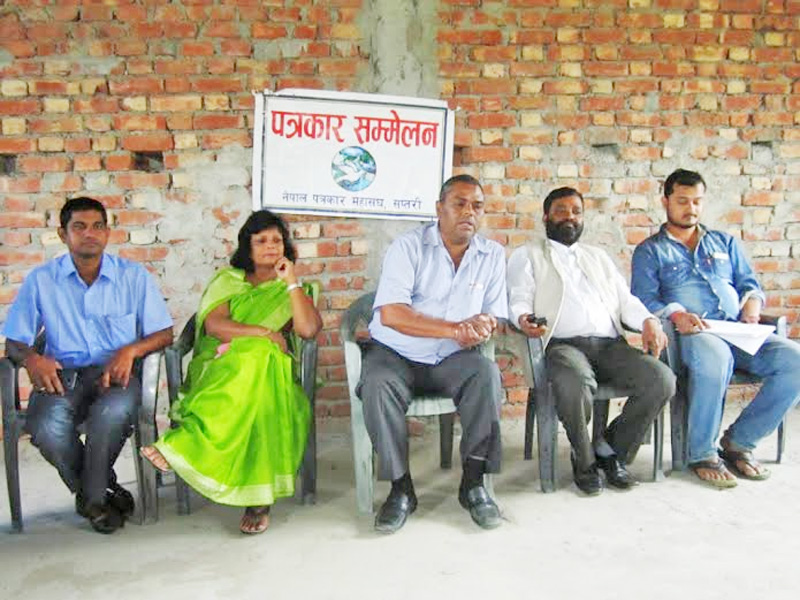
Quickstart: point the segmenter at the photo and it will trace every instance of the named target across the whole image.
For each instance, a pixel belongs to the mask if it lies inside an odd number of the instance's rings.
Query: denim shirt
[[[729,234],[700,226],[700,239],[694,252],[669,234],[663,224],[660,231],[638,245],[633,255],[631,289],[651,312],[661,317],[667,317],[673,313],[682,310],[697,314],[704,318],[726,320],[737,320],[742,306],[751,296],[759,297],[763,305],[765,298],[739,243]]]

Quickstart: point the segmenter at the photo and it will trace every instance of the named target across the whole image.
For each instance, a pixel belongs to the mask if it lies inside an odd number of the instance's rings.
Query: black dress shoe
[[[126,519],[130,517],[134,512],[135,506],[133,495],[123,487],[115,482],[113,482],[106,491],[105,496],[106,502],[112,506]]]
[[[117,529],[124,527],[125,520],[118,510],[109,504],[98,505],[85,505],[83,508],[83,516],[89,520],[91,526],[97,533],[108,534],[114,533]]]
[[[624,464],[618,460],[617,456],[613,455],[608,457],[597,457],[597,464],[605,473],[607,483],[616,488],[626,490],[638,485],[638,481],[626,470]]]
[[[593,463],[584,469],[578,469],[576,462],[575,457],[571,456],[572,467],[574,480],[578,489],[588,496],[592,496],[600,494],[603,489],[603,481],[597,469],[597,463]]]
[[[498,507],[495,502],[491,498],[483,485],[479,485],[467,490],[460,488],[459,493],[459,501],[462,507],[468,510],[473,521],[483,529],[492,529],[501,525],[502,521],[501,515]]]
[[[393,533],[400,529],[405,523],[409,515],[414,512],[417,507],[417,498],[413,492],[409,493],[405,492],[392,490],[377,514],[374,525],[375,530],[379,532],[388,534]]]

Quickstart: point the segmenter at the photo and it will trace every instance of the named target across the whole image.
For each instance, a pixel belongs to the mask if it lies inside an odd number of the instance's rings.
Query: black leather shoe
[[[408,516],[416,510],[417,506],[417,499],[415,494],[392,490],[377,514],[374,525],[375,530],[379,532],[388,534],[393,533],[400,529],[405,523]]]
[[[603,489],[603,481],[597,469],[597,463],[593,463],[586,468],[578,470],[574,456],[571,457],[574,480],[578,489],[588,496],[592,496],[600,494]]]
[[[121,514],[123,518],[128,518],[133,514],[135,507],[135,503],[132,494],[123,487],[115,482],[110,485],[105,494],[105,498],[107,503],[112,506]]]
[[[614,455],[607,457],[596,457],[597,465],[604,471],[607,483],[612,486],[619,489],[626,490],[638,485],[638,481],[626,470],[624,464]]]
[[[502,521],[499,508],[489,495],[484,486],[480,485],[472,488],[467,491],[462,488],[459,491],[459,501],[462,507],[468,510],[473,521],[479,526],[484,529],[492,529],[501,525]]]

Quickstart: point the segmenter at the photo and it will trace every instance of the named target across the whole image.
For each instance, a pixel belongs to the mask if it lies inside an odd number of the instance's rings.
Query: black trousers
[[[624,462],[632,460],[656,416],[675,391],[675,378],[670,368],[656,358],[630,346],[623,338],[576,337],[551,340],[546,350],[547,373],[555,395],[556,411],[565,428],[580,468],[585,468],[595,461],[595,454],[587,427],[592,414],[593,397],[599,382],[629,389],[633,392],[624,405],[621,414],[609,424],[604,439]]]
[[[105,390],[97,384],[104,367],[93,366],[79,369],[64,369],[61,379],[66,383],[64,395],[35,392],[31,395],[26,423],[33,445],[38,447],[45,459],[56,468],[63,481],[73,493],[81,492],[86,503],[102,504],[105,491],[114,476],[112,468],[126,440],[132,432],[141,396],[140,380],[132,375],[128,387],[112,386]],[[80,440],[78,427],[84,423],[85,444]]]
[[[464,349],[449,356],[436,365],[413,362],[403,357],[387,346],[371,341],[364,346],[361,376],[357,392],[362,401],[366,426],[374,448],[379,458],[379,479],[392,480],[399,478],[408,470],[408,439],[406,423],[406,413],[414,395],[437,395],[452,397],[462,424],[462,437],[460,447],[462,463],[469,457],[487,460],[486,472],[498,472],[500,467],[501,443],[499,422],[502,393],[500,373],[496,364],[481,354],[478,349]]]

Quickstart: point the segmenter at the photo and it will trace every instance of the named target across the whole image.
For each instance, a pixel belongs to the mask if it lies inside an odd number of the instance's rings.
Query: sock
[[[392,481],[392,485],[391,492],[400,492],[405,493],[408,495],[414,495],[414,491],[413,482],[410,475],[410,471],[407,471],[404,475],[399,478]]]
[[[486,461],[484,460],[471,457],[468,457],[463,466],[463,474],[460,488],[466,491],[478,486],[483,485],[483,476],[485,472],[485,467]]]

